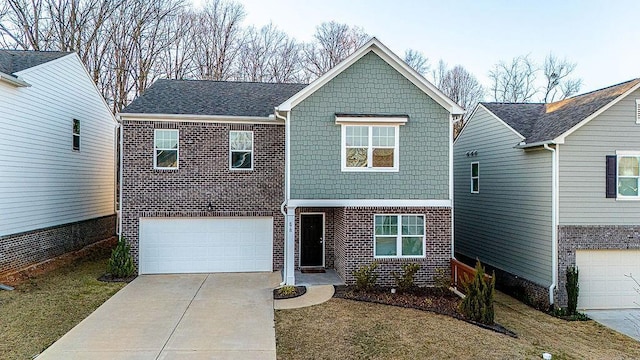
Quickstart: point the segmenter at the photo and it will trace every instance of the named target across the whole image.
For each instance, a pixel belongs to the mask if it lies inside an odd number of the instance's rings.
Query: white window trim
[[[636,115],[636,124],[640,124],[640,99],[635,99],[636,107],[635,111]]]
[[[254,133],[253,131],[243,130],[230,130],[228,138],[229,142],[229,156],[228,154],[229,162],[229,170],[234,171],[254,171],[254,152],[255,148]],[[239,151],[246,152],[249,150],[231,150],[230,134],[233,132],[246,132],[251,134],[251,151],[250,149],[251,157],[251,168],[232,168],[232,151]]]
[[[426,234],[427,230],[426,223],[426,216],[422,214],[374,214],[373,219],[373,254],[374,258],[379,259],[412,259],[426,258]],[[375,223],[376,216],[394,216],[398,217],[398,233],[396,236],[396,253],[399,255],[391,256],[382,256],[376,255],[376,246]],[[403,216],[407,216],[422,217],[424,234],[422,236],[422,255],[402,255],[402,225],[401,221]],[[416,237],[415,235],[410,237]]]
[[[154,129],[153,150],[153,161],[154,169],[161,170],[175,170],[179,168],[180,146],[180,138],[178,129]],[[156,137],[158,131],[170,131],[178,133],[177,140],[177,149],[170,149],[156,148],[155,143],[156,145]],[[177,163],[176,167],[157,167],[157,157],[156,150],[176,150],[176,163]]]
[[[400,123],[386,122],[365,123],[359,122],[340,122],[341,128],[341,172],[399,172],[399,155],[400,151],[399,146],[399,127]],[[394,137],[395,143],[393,148],[394,150],[394,167],[387,168],[370,166],[364,167],[346,167],[346,126],[364,126],[368,127],[368,134],[367,157],[368,162],[373,162],[373,156],[372,154],[373,150],[372,140],[373,135],[372,127],[392,127],[394,130]]]
[[[480,175],[479,162],[475,161],[477,162],[471,162],[470,169],[470,192],[474,194],[476,194],[480,192]],[[473,166],[477,165],[478,170],[478,174],[475,178],[473,175]],[[479,188],[475,191],[474,192],[473,185],[474,179],[477,179],[478,187]]]
[[[631,201],[640,201],[640,193],[636,196],[621,195],[618,191],[619,191],[618,186],[620,176],[619,167],[621,157],[636,157],[640,160],[640,152],[638,151],[619,150],[615,152],[617,157],[616,160],[616,200]],[[640,186],[640,175],[638,182]]]
[[[79,119],[72,119],[72,150],[76,152],[79,152],[81,148],[81,131],[80,127],[81,123]],[[75,131],[75,124],[76,120],[78,122],[79,130],[77,134]],[[78,148],[76,149],[74,145],[76,136],[78,139]]]

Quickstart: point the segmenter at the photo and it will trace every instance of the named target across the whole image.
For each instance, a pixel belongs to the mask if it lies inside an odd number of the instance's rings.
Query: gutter
[[[0,72],[0,80],[8,83],[17,87],[31,87],[31,85],[18,77],[2,72]]]
[[[556,289],[558,281],[558,256],[557,252],[558,244],[557,232],[558,222],[558,189],[559,185],[558,180],[558,146],[556,143],[556,148],[552,148],[547,144],[543,144],[544,148],[545,149],[552,152],[552,211],[551,209],[552,220],[552,282],[549,288],[549,302],[552,307],[554,303],[554,290]]]

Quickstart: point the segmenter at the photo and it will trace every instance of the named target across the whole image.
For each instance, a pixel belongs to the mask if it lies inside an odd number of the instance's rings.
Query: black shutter
[[[617,157],[614,155],[607,155],[606,158],[606,198],[617,198]]]

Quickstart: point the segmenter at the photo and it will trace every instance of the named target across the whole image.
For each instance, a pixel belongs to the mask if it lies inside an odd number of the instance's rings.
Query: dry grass
[[[0,291],[0,358],[5,359],[30,359],[54,342],[87,316],[122,287],[124,283],[103,283],[95,280],[106,271],[106,258],[103,256],[97,259],[80,260],[50,272],[30,279],[17,286],[15,291]]]
[[[630,338],[607,329],[592,321],[582,322],[568,322],[546,315],[502,294],[497,294],[496,321],[519,334],[517,339],[490,331],[446,316],[410,309],[339,299],[333,299],[321,305],[301,309],[276,311],[277,354],[280,359],[540,359],[543,352],[553,353],[553,359],[640,359],[640,343]]]

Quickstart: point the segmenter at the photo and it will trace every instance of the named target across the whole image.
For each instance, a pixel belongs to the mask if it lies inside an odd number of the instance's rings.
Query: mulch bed
[[[351,286],[335,286],[335,290],[334,297],[352,300],[369,302],[428,311],[462,320],[483,328],[517,338],[517,334],[496,323],[492,325],[487,325],[470,320],[464,317],[458,310],[458,306],[461,300],[456,294],[450,291],[431,287],[418,287],[404,293],[396,292],[395,294],[391,293],[391,288],[385,287],[377,287],[370,291],[360,291]]]
[[[293,294],[283,295],[279,293],[279,289],[277,288],[273,290],[273,294],[274,300],[280,300],[294,298],[304,295],[307,291],[305,286],[295,286],[295,291]]]
[[[115,277],[108,273],[99,277],[98,280],[102,282],[124,282],[128,283],[135,279],[138,275],[134,275],[127,277],[123,278]]]

